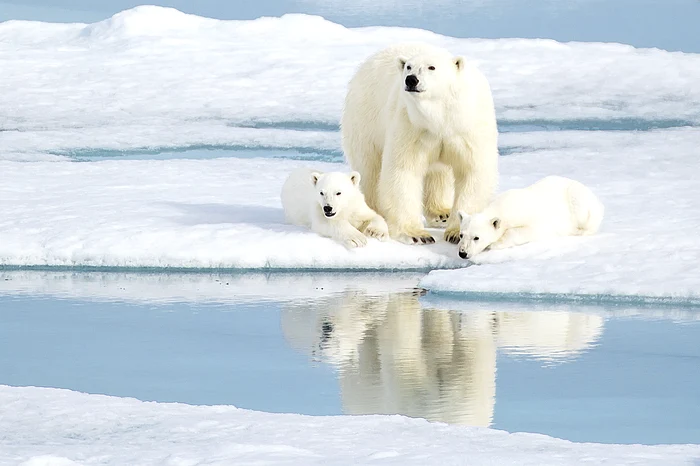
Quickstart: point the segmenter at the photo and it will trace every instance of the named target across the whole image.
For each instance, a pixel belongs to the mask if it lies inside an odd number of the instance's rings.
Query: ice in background
[[[700,43],[696,26],[700,8],[696,0],[610,0],[532,0],[525,3],[514,0],[357,0],[350,2],[342,0],[261,0],[253,2],[222,2],[215,0],[167,0],[150,2],[155,5],[175,8],[184,12],[219,19],[238,19],[251,20],[263,16],[281,16],[287,13],[302,13],[322,16],[331,21],[350,27],[373,26],[398,26],[425,29],[454,37],[503,38],[547,38],[559,41],[612,42],[628,44],[638,47],[656,47],[671,51],[700,52]],[[124,10],[140,5],[136,0],[111,0],[96,2],[87,0],[4,0],[0,2],[0,20],[19,19],[58,22],[96,22]]]

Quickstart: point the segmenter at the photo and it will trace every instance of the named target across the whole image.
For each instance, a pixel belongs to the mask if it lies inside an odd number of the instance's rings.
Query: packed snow
[[[181,404],[143,402],[133,399],[84,394],[67,390],[26,387],[21,388],[0,386],[3,421],[0,425],[0,464],[22,464],[26,466],[48,466],[150,464],[206,464],[217,465],[290,464],[323,465],[374,464],[397,465],[435,463],[446,464],[468,464],[531,465],[575,465],[585,463],[652,465],[673,465],[690,464],[700,457],[700,445],[607,445],[574,443],[536,434],[510,433],[485,428],[454,426],[398,416],[313,417],[291,414],[270,414],[239,409],[229,406],[192,406]]]

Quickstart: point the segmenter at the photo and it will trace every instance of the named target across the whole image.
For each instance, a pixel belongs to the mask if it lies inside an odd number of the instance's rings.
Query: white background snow
[[[448,38],[423,30],[379,27],[349,29],[314,16],[295,15],[246,21],[222,21],[187,15],[171,9],[142,6],[95,24],[55,24],[15,21],[0,23],[0,266],[147,267],[254,269],[461,269],[432,271],[419,283],[434,292],[551,297],[673,301],[678,304],[700,304],[700,190],[697,183],[700,127],[700,55],[618,45],[511,39],[489,40]],[[573,177],[590,186],[607,206],[601,234],[485,254],[471,267],[457,257],[456,247],[443,243],[418,247],[372,242],[366,249],[353,251],[303,230],[284,225],[278,194],[287,172],[301,164],[344,170],[345,165],[274,158],[289,150],[341,157],[337,124],[348,79],[362,59],[385,44],[416,39],[442,46],[476,61],[491,81],[501,127],[501,189],[524,186],[550,173]],[[52,390],[0,387],[0,463],[5,464],[181,464],[226,464],[232,456],[244,462],[422,464],[428,457],[456,465],[468,457],[473,464],[575,464],[606,461],[612,464],[680,464],[700,457],[700,446],[641,447],[574,444],[541,436],[437,425],[401,418],[312,418],[248,412],[228,407],[194,407],[148,403]],[[129,160],[123,155],[210,149],[265,149],[265,157],[198,160]],[[76,163],[85,154],[106,160]],[[563,128],[567,131],[523,131],[545,127]],[[582,131],[601,128],[643,131]]]

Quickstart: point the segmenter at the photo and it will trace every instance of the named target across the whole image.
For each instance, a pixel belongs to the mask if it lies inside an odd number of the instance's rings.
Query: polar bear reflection
[[[573,357],[591,346],[602,332],[603,320],[600,316],[562,312],[514,312],[488,311],[458,312],[421,308],[418,292],[407,292],[372,296],[359,292],[347,292],[334,297],[311,303],[286,305],[282,313],[282,328],[287,339],[294,348],[337,367],[344,412],[348,414],[400,414],[437,421],[478,426],[489,426],[493,420],[496,386],[496,351],[499,346],[507,352],[527,355],[549,361]]]

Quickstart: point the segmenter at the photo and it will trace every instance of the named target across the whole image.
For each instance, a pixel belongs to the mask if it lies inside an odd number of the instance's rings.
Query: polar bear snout
[[[465,251],[461,250],[459,252],[459,257],[463,259],[468,259],[468,255]]]
[[[333,207],[329,205],[324,205],[323,208],[324,215],[329,218],[334,216],[337,213],[333,212]]]
[[[408,92],[420,92],[420,91],[417,87],[420,82],[418,78],[415,74],[411,74],[405,77],[405,90]]]

